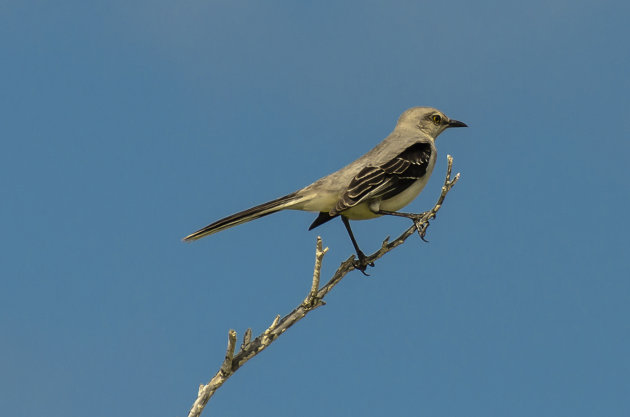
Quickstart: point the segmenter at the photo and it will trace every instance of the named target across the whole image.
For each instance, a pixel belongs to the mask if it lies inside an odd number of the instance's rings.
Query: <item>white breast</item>
[[[423,189],[428,181],[428,176],[426,175],[420,179],[415,182],[401,193],[398,194],[390,199],[381,201],[380,204],[379,209],[389,211],[397,211],[408,205],[412,201],[416,198]]]

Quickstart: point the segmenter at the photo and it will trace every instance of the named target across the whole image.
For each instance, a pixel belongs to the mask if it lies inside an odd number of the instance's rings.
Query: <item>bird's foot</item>
[[[428,240],[425,238],[427,230],[430,224],[428,218],[425,216],[430,212],[423,212],[415,215],[411,218],[415,225],[417,230],[420,237],[423,241],[428,243]]]
[[[354,261],[353,265],[355,269],[356,269],[362,272],[365,276],[369,276],[370,275],[365,272],[368,266],[373,267],[375,266],[374,262],[368,262],[368,258],[362,251],[358,251],[357,254],[358,259]]]

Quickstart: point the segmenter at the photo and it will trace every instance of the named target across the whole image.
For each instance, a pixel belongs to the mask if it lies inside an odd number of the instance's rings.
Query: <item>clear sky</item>
[[[415,237],[377,263],[368,279],[353,271],[330,295],[326,306],[317,310],[243,368],[220,389],[204,415],[349,416],[630,416],[630,245],[628,241],[630,122],[630,7],[628,1],[211,1],[0,1],[0,179],[1,183],[0,298],[0,408],[5,416],[186,416],[200,383],[207,382],[223,361],[228,330],[263,332],[276,314],[286,314],[305,297],[311,282],[316,235],[331,249],[324,260],[324,280],[354,251],[339,220],[307,232],[315,214],[285,211],[187,245],[180,238],[222,216],[294,191],[355,159],[387,136],[402,110],[417,105],[434,106],[471,127],[448,131],[438,139],[438,165],[427,189],[408,209],[423,212],[437,199],[449,153],[462,177],[429,230],[427,244]],[[365,252],[373,252],[387,235],[399,235],[410,223],[396,218],[353,223],[356,236]]]

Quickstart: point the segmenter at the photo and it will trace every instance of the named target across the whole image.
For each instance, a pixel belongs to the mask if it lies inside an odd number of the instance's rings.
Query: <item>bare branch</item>
[[[248,328],[245,333],[243,337],[243,341],[241,345],[240,350],[243,350],[245,346],[249,344],[251,340],[252,332],[251,328]]]
[[[207,385],[200,385],[197,399],[193,405],[189,413],[189,417],[192,416],[199,417],[208,401],[217,389],[230,377],[233,372],[231,370],[236,342],[236,332],[231,329],[228,334],[228,345],[224,361],[220,369]]]
[[[318,297],[318,293],[322,263],[322,260],[325,254],[328,252],[329,248],[322,249],[322,239],[318,235],[316,245],[316,257],[311,290],[306,298],[303,302],[304,305],[313,305],[314,303],[318,303],[325,304],[322,299]]]
[[[228,334],[228,345],[224,361],[216,375],[205,385],[199,385],[198,396],[189,413],[188,417],[198,417],[210,399],[221,385],[246,362],[265,349],[283,333],[313,310],[325,304],[323,298],[351,271],[355,268],[353,255],[343,262],[330,279],[323,287],[319,288],[322,263],[323,258],[329,248],[323,248],[321,237],[317,236],[315,266],[310,290],[304,301],[291,312],[284,317],[276,316],[271,325],[261,334],[251,341],[252,332],[250,328],[245,332],[242,343],[238,352],[234,354],[237,338],[235,330],[230,330]],[[383,242],[380,249],[366,258],[367,263],[374,262],[396,247],[404,243],[407,238],[416,232],[424,240],[431,219],[435,218],[442,205],[447,194],[459,179],[460,173],[451,178],[453,158],[447,155],[448,164],[446,176],[439,198],[431,210],[417,215],[413,220],[414,224],[397,238],[390,242],[388,236]]]

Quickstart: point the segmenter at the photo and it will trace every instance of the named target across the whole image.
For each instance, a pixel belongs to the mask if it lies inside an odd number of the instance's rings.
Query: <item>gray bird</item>
[[[185,237],[184,241],[196,240],[234,226],[286,209],[320,212],[318,216],[308,229],[310,230],[340,215],[358,255],[358,261],[355,266],[364,273],[367,266],[365,254],[360,250],[349,224],[349,220],[362,220],[376,218],[386,214],[412,218],[412,214],[397,212],[416,198],[425,186],[434,168],[437,150],[434,143],[437,136],[449,127],[467,127],[465,123],[450,119],[437,109],[426,107],[414,107],[405,111],[400,117],[392,133],[369,152],[343,168],[297,191],[287,195],[223,218]]]

